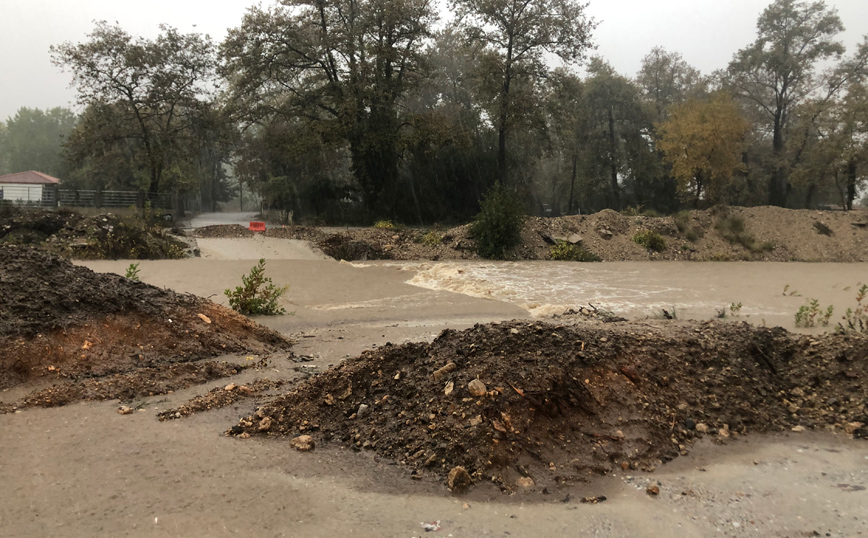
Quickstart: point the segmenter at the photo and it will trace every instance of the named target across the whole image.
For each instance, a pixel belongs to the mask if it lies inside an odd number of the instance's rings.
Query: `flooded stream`
[[[637,318],[661,316],[663,308],[682,319],[709,319],[723,314],[757,324],[777,325],[794,330],[794,315],[808,299],[816,298],[823,307],[835,305],[834,323],[848,307],[855,305],[857,284],[868,282],[868,264],[800,263],[762,263],[622,262],[587,264],[559,262],[390,262],[383,265],[413,272],[406,283],[429,289],[443,290],[515,304],[527,310],[535,317],[547,317],[577,306],[592,304],[626,317]]]

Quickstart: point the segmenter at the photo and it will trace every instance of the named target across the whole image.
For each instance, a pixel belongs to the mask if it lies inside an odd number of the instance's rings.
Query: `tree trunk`
[[[621,211],[620,188],[618,183],[616,153],[617,149],[614,126],[614,113],[611,105],[608,110],[609,144],[610,142],[610,178],[613,203],[613,208],[617,211]]]
[[[567,214],[572,216],[573,212],[575,182],[577,175],[577,162],[578,156],[574,154],[573,157],[573,161],[571,181],[569,198]]]
[[[847,211],[852,211],[853,207],[853,203],[856,197],[857,164],[855,158],[851,158],[848,162],[847,173],[847,179],[846,208]]]
[[[784,155],[784,145],[783,132],[782,111],[778,111],[775,115],[773,130],[773,152],[774,166],[769,183],[769,205],[782,207],[786,207],[787,195],[788,193],[786,171],[783,163]]]

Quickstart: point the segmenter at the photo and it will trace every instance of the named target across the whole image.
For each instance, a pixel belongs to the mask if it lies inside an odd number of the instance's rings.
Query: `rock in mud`
[[[487,387],[482,381],[478,379],[473,379],[468,385],[468,390],[471,395],[475,397],[479,397],[483,396],[487,394]]]
[[[295,449],[301,452],[306,452],[314,450],[315,446],[315,443],[313,439],[310,435],[302,435],[292,439],[290,442],[290,446]]]
[[[460,494],[466,492],[472,484],[472,480],[469,474],[463,466],[455,466],[449,473],[447,477],[447,486],[453,493]]]

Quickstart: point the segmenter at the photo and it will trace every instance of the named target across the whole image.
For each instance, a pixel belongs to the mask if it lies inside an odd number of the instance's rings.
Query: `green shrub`
[[[278,299],[288,290],[289,286],[278,287],[273,284],[271,278],[264,277],[265,259],[260,259],[259,263],[251,269],[250,275],[242,276],[243,286],[236,287],[234,291],[227,289],[223,292],[229,298],[230,308],[244,315],[276,315],[285,313],[285,309],[278,305]]]
[[[816,326],[818,324],[823,326],[827,326],[835,308],[831,305],[824,311],[820,306],[818,300],[814,299],[808,299],[805,305],[801,306],[795,316],[795,325],[798,327],[803,327],[807,328]]]
[[[715,226],[719,234],[726,240],[733,245],[737,244],[742,246],[747,250],[753,253],[759,253],[774,250],[775,246],[772,242],[765,242],[757,244],[754,236],[748,232],[743,217],[735,215],[722,214]]]
[[[477,252],[481,257],[489,259],[504,259],[516,247],[521,244],[521,231],[524,220],[524,210],[517,196],[499,183],[495,184],[485,196],[481,205],[481,210],[470,227],[470,233],[476,242]]]
[[[392,221],[388,220],[381,220],[374,223],[373,227],[377,229],[385,229],[390,230],[395,229],[395,225]]]
[[[868,296],[868,285],[861,285],[857,293],[856,302],[856,308],[847,308],[845,314],[842,318],[843,322],[839,322],[837,326],[837,332],[846,332],[853,331],[868,334],[868,301],[864,301]]]
[[[126,270],[125,277],[130,280],[135,281],[140,281],[139,274],[139,263],[131,263]]]
[[[657,252],[663,252],[666,248],[666,243],[663,237],[659,234],[650,230],[642,230],[632,237],[634,242],[650,250]]]
[[[430,247],[436,246],[440,244],[443,240],[443,236],[441,233],[434,231],[430,231],[422,235],[417,238],[416,242]]]
[[[562,241],[550,248],[550,255],[552,260],[561,261],[592,262],[598,262],[602,261],[600,257],[582,246],[577,244],[566,243]]]

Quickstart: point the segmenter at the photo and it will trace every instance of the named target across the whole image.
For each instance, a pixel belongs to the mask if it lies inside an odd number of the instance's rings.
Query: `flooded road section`
[[[390,262],[381,264],[411,272],[406,283],[429,289],[443,290],[510,303],[529,311],[533,317],[547,317],[575,307],[591,304],[632,319],[660,316],[664,309],[682,319],[710,319],[724,313],[729,318],[739,318],[758,325],[765,324],[794,329],[794,313],[810,299],[817,299],[822,307],[834,304],[833,322],[837,321],[847,308],[854,306],[858,283],[868,283],[868,264],[796,263],[761,263],[739,262],[718,263],[670,262],[620,262],[589,264],[561,262],[417,262],[401,263]]]

